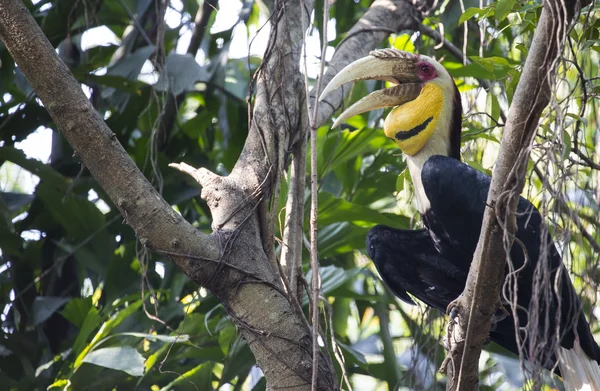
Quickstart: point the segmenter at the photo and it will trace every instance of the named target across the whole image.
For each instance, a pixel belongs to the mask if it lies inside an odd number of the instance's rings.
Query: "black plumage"
[[[445,312],[447,305],[462,293],[479,236],[491,178],[454,158],[436,155],[429,158],[423,167],[421,174],[423,186],[431,205],[423,216],[426,229],[410,231],[378,226],[371,229],[367,237],[367,249],[383,280],[397,296],[408,303],[412,303],[409,293],[431,306]],[[530,321],[542,340],[550,341],[558,330],[561,347],[572,349],[576,334],[584,352],[591,358],[600,363],[600,349],[593,339],[579,301],[561,259],[537,209],[528,201],[521,197],[517,209],[517,239],[524,244],[528,255],[528,263],[519,271],[517,304],[525,310],[518,310],[520,327],[525,327]],[[513,319],[510,315],[497,323],[490,336],[492,340],[518,355]],[[540,349],[539,342],[530,338],[524,344],[526,357],[547,368],[552,368],[556,361],[555,351],[548,344],[548,349]],[[515,268],[519,269],[525,263],[524,251],[515,243],[509,253]],[[538,272],[546,268],[550,274],[550,280],[556,288],[540,286],[541,280],[535,276],[539,265]],[[547,293],[547,300],[537,296],[541,290]],[[528,316],[528,311],[536,311],[535,316]],[[560,317],[560,329],[555,323]],[[532,297],[536,297],[536,301],[531,303]]]

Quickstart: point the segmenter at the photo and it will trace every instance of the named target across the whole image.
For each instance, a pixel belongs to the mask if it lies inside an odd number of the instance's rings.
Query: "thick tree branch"
[[[247,143],[231,176],[221,177],[202,169],[186,168],[203,184],[202,197],[206,199],[213,215],[214,234],[206,235],[198,232],[170,207],[146,180],[84,95],[79,84],[61,61],[27,10],[19,0],[0,1],[0,37],[46,107],[62,133],[145,245],[171,258],[192,280],[209,288],[220,300],[246,339],[265,375],[269,389],[309,390],[312,362],[310,328],[301,312],[283,290],[277,271],[269,261],[264,251],[257,208],[259,203],[268,201],[283,166],[283,159],[290,137],[298,128],[300,108],[305,106],[300,80],[293,80],[299,73],[299,57],[302,32],[299,27],[302,16],[298,5],[292,2],[278,1],[276,5],[272,37],[263,69],[258,79],[254,116]],[[319,367],[319,390],[336,390],[337,386],[330,360],[324,354]]]
[[[447,337],[451,349],[447,360],[449,375],[447,390],[476,390],[478,382],[478,365],[481,348],[489,334],[492,316],[500,304],[500,292],[506,261],[506,249],[512,245],[516,227],[516,206],[525,182],[526,169],[532,141],[542,112],[549,102],[558,58],[561,52],[571,19],[579,7],[579,2],[569,1],[547,0],[544,5],[522,75],[511,105],[502,138],[500,154],[496,163],[488,196],[482,229],[464,292],[451,306],[456,321]]]
[[[40,98],[51,116],[80,158],[119,209],[127,222],[136,232],[142,243],[158,248],[182,251],[200,258],[217,258],[221,252],[211,236],[200,233],[180,216],[165,202],[141,173],[119,143],[115,134],[109,129],[83,93],[79,84],[58,56],[23,4],[17,0],[11,0],[0,3],[0,37]],[[181,267],[187,265],[188,261],[183,258],[177,260]]]
[[[277,205],[279,184],[293,140],[300,139],[306,128],[305,97],[299,65],[303,33],[302,21],[312,9],[312,2],[305,2],[306,10],[295,1],[275,1],[273,12],[271,35],[262,65],[255,75],[256,91],[247,140],[239,159],[228,178],[220,177],[201,169],[193,173],[203,188],[202,197],[206,199],[213,215],[213,226],[218,231],[239,233],[240,237],[227,251],[231,260],[248,258],[249,246],[254,246],[251,252],[253,263],[262,265],[264,274],[270,277],[269,281],[281,288],[283,276],[279,275],[273,250],[274,238],[274,222],[279,212],[272,205]],[[285,332],[289,341],[282,339],[274,341],[266,336],[259,336],[248,326],[242,324],[241,328],[268,380],[269,387],[275,388],[310,389],[313,356],[311,348],[312,340],[310,329],[295,299],[283,293],[282,289],[276,294],[253,294],[259,304],[272,296],[286,300],[287,308],[279,308],[275,311],[255,310],[262,318],[275,323],[262,329],[270,333],[278,329]],[[338,389],[329,354],[319,351],[320,358],[317,373],[317,389],[322,390]],[[239,297],[249,292],[240,292]]]

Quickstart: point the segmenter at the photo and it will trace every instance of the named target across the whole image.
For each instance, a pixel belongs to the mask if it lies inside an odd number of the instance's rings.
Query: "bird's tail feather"
[[[578,341],[576,340],[572,349],[558,348],[559,367],[563,378],[563,382],[566,391],[600,391],[600,367],[596,361],[588,357],[581,347]]]

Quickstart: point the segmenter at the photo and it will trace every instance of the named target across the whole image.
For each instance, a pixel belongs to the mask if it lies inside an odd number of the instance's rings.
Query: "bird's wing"
[[[408,292],[427,304],[445,312],[447,305],[463,291],[466,274],[440,255],[436,250],[426,230],[402,230],[380,225],[372,228],[367,235],[367,249],[382,279],[399,298],[408,303],[415,304],[407,292]]]
[[[517,208],[517,230],[516,237],[527,249],[528,265],[519,272],[518,304],[536,313],[545,312],[553,315],[546,318],[537,316],[531,317],[519,312],[521,325],[531,322],[540,322],[534,328],[558,331],[561,338],[561,346],[568,349],[573,347],[577,334],[582,348],[588,356],[600,362],[600,349],[593,339],[587,322],[581,311],[581,305],[559,254],[538,210],[527,200],[520,196]],[[430,211],[425,215],[425,219],[430,218],[429,224],[436,225],[436,234],[447,237],[447,244],[457,246],[458,250],[451,248],[450,253],[463,253],[468,257],[449,257],[442,248],[442,254],[456,261],[455,265],[462,269],[469,266],[479,238],[489,188],[491,181],[490,177],[456,159],[442,156],[432,156],[423,166],[422,181],[425,192],[430,202]],[[525,261],[525,255],[520,246],[515,243],[510,252],[510,257],[515,269],[521,268]],[[500,324],[497,333],[514,333],[510,327]],[[539,279],[542,270],[546,270],[545,283]],[[560,298],[555,294],[555,283],[560,292]],[[540,262],[546,263],[543,268],[536,267]],[[560,328],[555,324],[560,316]]]

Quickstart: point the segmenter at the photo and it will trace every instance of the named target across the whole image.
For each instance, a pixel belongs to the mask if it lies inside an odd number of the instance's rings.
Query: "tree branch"
[[[524,184],[531,144],[542,112],[549,102],[558,57],[561,52],[571,19],[578,9],[579,2],[569,1],[547,0],[544,5],[522,75],[511,105],[502,138],[500,153],[495,166],[487,201],[487,206],[479,240],[463,294],[451,306],[457,321],[447,339],[450,343],[449,355],[446,360],[449,372],[447,390],[476,390],[478,382],[478,363],[482,345],[489,335],[491,318],[500,302],[500,293],[506,260],[506,249],[512,246],[516,229],[516,206]]]
[[[0,1],[0,37],[65,137],[99,183],[105,190],[144,245],[171,258],[192,280],[208,288],[221,302],[246,339],[267,379],[267,388],[274,389],[309,390],[310,386],[312,362],[310,329],[304,317],[284,292],[277,271],[269,261],[263,248],[257,206],[263,200],[269,199],[274,181],[278,180],[290,137],[298,128],[300,108],[305,106],[300,80],[293,80],[299,73],[299,57],[302,32],[299,26],[302,15],[296,3],[280,1],[276,3],[272,35],[262,72],[259,76],[254,115],[246,145],[230,177],[221,177],[203,169],[185,168],[196,176],[203,185],[202,197],[206,199],[213,215],[213,235],[202,234],[180,216],[165,202],[141,173],[84,95],[79,84],[61,61],[27,10],[19,0]],[[325,354],[321,353],[318,381],[318,390],[334,390],[338,388],[331,362]]]
[[[290,294],[295,296],[300,302],[302,295],[302,285],[297,278],[302,274],[302,253],[305,194],[306,154],[307,142],[304,140],[295,145],[292,151],[294,158],[291,164],[289,182],[288,195],[286,205],[286,209],[285,226],[283,236],[281,252],[281,263],[285,269],[291,290]]]
[[[17,0],[7,0],[0,3],[0,37],[61,131],[81,159],[121,212],[127,222],[136,232],[142,242],[158,248],[184,250],[201,258],[217,258],[221,252],[211,236],[199,232],[174,212],[144,177],[119,143],[115,134],[109,129],[83,93],[79,84],[58,56],[23,4]],[[187,265],[187,260],[177,259],[179,265]]]

